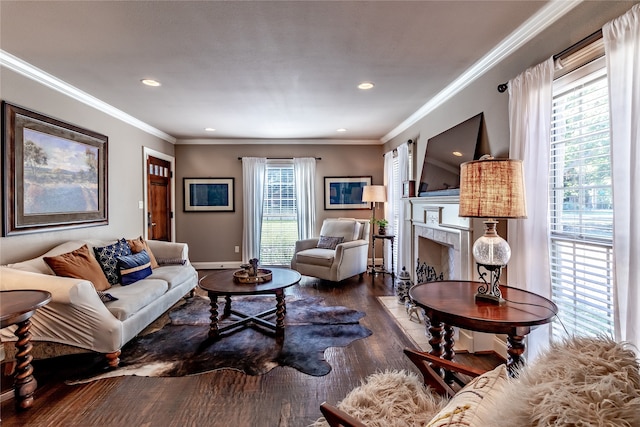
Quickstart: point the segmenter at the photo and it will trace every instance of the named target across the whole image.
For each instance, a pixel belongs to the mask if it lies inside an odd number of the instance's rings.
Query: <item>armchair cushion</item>
[[[329,267],[333,264],[335,257],[335,250],[331,249],[314,248],[303,251],[297,254],[297,260],[296,260],[298,264],[309,264],[318,266]]]
[[[338,237],[343,237],[343,241],[346,242],[355,240],[359,238],[361,224],[357,221],[353,220],[327,219],[323,223],[320,233],[320,236]]]

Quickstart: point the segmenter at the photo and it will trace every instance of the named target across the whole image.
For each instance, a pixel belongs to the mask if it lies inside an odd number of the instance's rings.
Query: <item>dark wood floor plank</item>
[[[413,347],[410,339],[404,335],[375,296],[394,295],[390,276],[366,276],[361,283],[356,276],[338,285],[309,280],[298,286],[287,289],[287,297],[315,296],[324,298],[328,305],[340,305],[366,312],[360,323],[374,332],[372,336],[354,342],[346,348],[330,348],[325,351],[325,358],[332,367],[332,372],[322,377],[313,377],[288,367],[278,367],[263,376],[253,376],[227,369],[190,377],[168,378],[121,377],[102,380],[83,385],[69,386],[53,375],[45,375],[36,394],[33,408],[26,412],[16,413],[11,400],[1,403],[2,426],[186,426],[295,427],[306,426],[320,417],[319,404],[325,401],[335,404],[369,374],[388,369],[404,369],[419,373],[401,352],[406,347]]]

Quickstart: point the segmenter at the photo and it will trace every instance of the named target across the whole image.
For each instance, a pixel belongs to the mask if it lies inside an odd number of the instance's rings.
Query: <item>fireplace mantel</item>
[[[419,254],[420,239],[427,239],[453,249],[454,267],[447,279],[456,280],[469,280],[473,277],[472,266],[471,240],[473,231],[472,222],[469,218],[462,218],[458,216],[459,202],[459,196],[436,196],[432,197],[417,197],[408,199],[410,203],[411,239],[412,243],[411,247],[412,261],[411,275],[414,280]]]

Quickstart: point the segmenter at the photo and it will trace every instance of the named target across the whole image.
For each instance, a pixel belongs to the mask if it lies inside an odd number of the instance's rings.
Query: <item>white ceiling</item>
[[[541,1],[40,1],[0,1],[0,46],[3,51],[176,138],[383,140],[548,2]],[[157,89],[144,86],[139,81],[144,78],[158,79],[163,85]],[[355,86],[362,81],[375,82],[375,88],[364,92]],[[218,129],[213,133],[204,131],[205,126]],[[347,128],[347,132],[337,133],[337,128]]]

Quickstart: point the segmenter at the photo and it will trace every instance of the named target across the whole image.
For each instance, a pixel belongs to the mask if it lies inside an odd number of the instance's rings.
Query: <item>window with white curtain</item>
[[[552,291],[552,298],[559,308],[560,322],[554,322],[553,337],[560,337],[566,334],[581,335],[614,334],[613,298],[613,209],[610,142],[608,85],[604,57],[585,65],[555,80],[553,90],[553,111],[551,132],[550,181],[550,244]]]
[[[293,255],[295,243],[298,238],[296,208],[295,184],[293,162],[284,160],[267,162],[264,195],[263,216],[259,264],[273,266],[289,266]]]
[[[400,219],[400,206],[401,200],[398,200],[394,205],[391,222],[392,228],[396,237],[393,241],[393,265],[398,269],[398,256],[399,252],[398,248],[400,237],[398,232]],[[397,153],[394,149],[394,153],[392,167],[392,180],[389,182],[397,188],[402,188],[402,184],[400,180],[399,162]],[[401,195],[401,190],[395,193]]]

